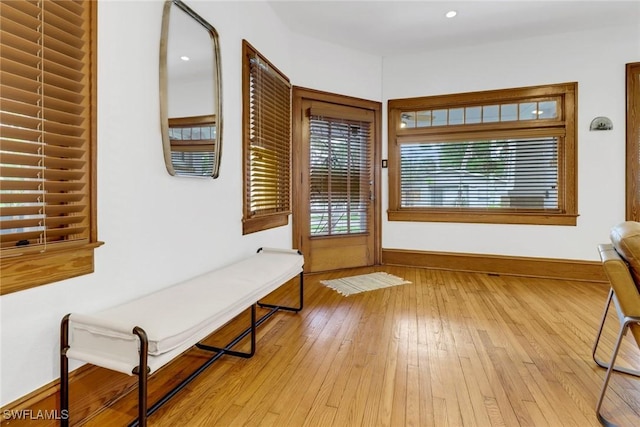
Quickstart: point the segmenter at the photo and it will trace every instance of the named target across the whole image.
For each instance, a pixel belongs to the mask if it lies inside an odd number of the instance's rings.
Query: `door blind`
[[[310,236],[325,236],[364,233],[368,232],[368,219],[371,196],[370,146],[371,130],[371,122],[329,118],[311,113],[310,121]]]

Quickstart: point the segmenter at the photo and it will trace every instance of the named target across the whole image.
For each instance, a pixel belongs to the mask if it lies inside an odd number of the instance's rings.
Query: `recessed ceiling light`
[[[181,56],[180,59],[184,61],[188,61],[191,59],[187,56]]]
[[[453,10],[449,11],[444,15],[448,18],[452,18],[456,16],[457,15],[457,11]]]

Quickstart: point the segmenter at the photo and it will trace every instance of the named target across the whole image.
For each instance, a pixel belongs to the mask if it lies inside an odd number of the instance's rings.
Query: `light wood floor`
[[[395,267],[377,267],[306,276],[305,310],[298,314],[278,313],[259,328],[257,354],[248,360],[224,356],[150,418],[150,426],[561,426],[598,426],[594,410],[604,373],[591,359],[591,349],[608,289],[602,284],[497,276]],[[605,414],[621,426],[640,426],[640,379],[614,374],[605,404]],[[384,271],[409,279],[411,284],[344,297],[318,283],[323,279],[373,272]],[[200,360],[200,351],[193,350],[177,364],[173,363],[152,377],[150,402],[157,398],[159,392],[189,372],[189,364]],[[92,420],[90,426],[121,426],[135,418],[137,401],[135,391]],[[601,356],[607,359],[617,330],[617,321],[612,314],[605,334]],[[640,355],[629,339],[620,356],[625,363],[640,366]],[[231,325],[211,338],[210,343],[221,345],[238,326]],[[296,286],[287,286],[286,292],[292,295]]]

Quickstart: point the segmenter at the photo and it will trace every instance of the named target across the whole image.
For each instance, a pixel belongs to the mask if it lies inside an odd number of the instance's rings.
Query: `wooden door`
[[[298,125],[294,131],[297,135],[296,156],[298,164],[294,186],[294,241],[305,256],[305,271],[314,272],[373,265],[379,262],[379,221],[375,164],[376,155],[377,121],[376,112],[371,109],[334,103],[316,99],[298,98],[297,107]]]

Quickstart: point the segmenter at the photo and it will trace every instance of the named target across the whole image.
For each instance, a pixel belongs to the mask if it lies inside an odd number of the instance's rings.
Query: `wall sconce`
[[[408,124],[408,120],[412,117],[410,115],[406,113],[402,113],[401,116],[401,120],[400,127],[402,128],[406,128]]]
[[[593,119],[590,125],[590,131],[591,131],[611,130],[613,127],[612,122],[609,118],[602,116],[600,116]]]

